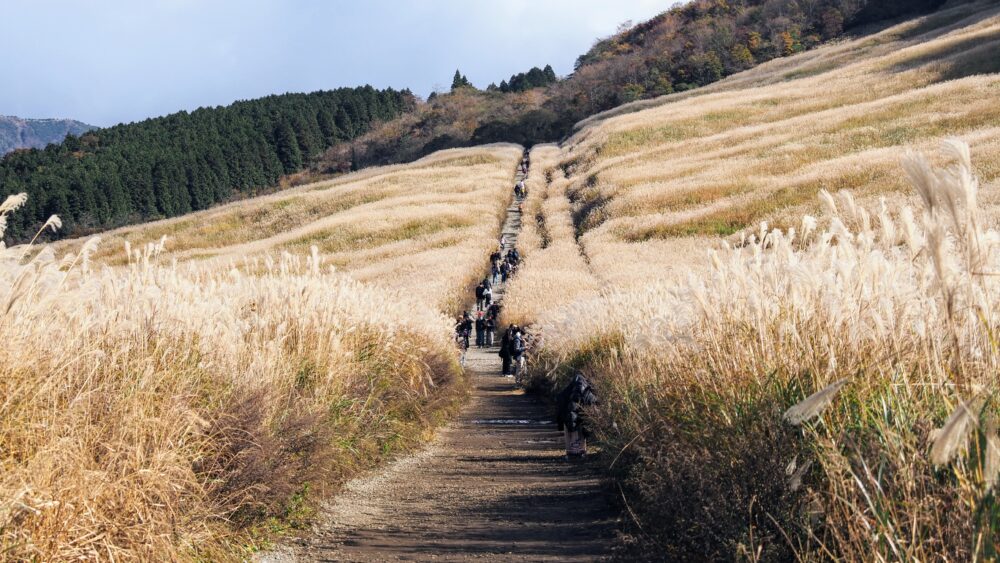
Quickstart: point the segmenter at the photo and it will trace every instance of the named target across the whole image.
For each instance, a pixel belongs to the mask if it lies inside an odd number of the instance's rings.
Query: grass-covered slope
[[[530,252],[508,298],[543,337],[533,356],[539,385],[556,385],[571,368],[583,368],[596,382],[603,401],[592,417],[606,466],[619,484],[634,532],[635,556],[664,559],[830,560],[963,560],[996,558],[1000,517],[993,490],[999,471],[1000,440],[995,431],[1000,293],[996,195],[1000,170],[999,68],[1000,10],[992,1],[952,7],[884,31],[759,66],[709,87],[628,106],[584,122],[559,153],[539,148],[540,199],[533,215],[541,249]],[[550,225],[573,221],[576,245],[555,244],[567,235],[545,236]],[[552,270],[568,272],[559,280],[547,274]],[[578,300],[564,294],[583,287]],[[942,139],[958,138],[941,151]]]
[[[449,315],[479,274],[494,245],[522,149],[508,145],[442,152],[410,165],[364,172],[175,219],[127,228],[96,239],[43,246],[0,248],[0,398],[0,560],[240,560],[273,530],[305,523],[316,500],[347,477],[421,441],[456,403],[463,389]],[[16,214],[25,200],[15,196],[0,206],[0,220]]]

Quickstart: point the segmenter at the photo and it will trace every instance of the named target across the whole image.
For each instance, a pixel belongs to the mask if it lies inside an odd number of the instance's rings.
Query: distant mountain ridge
[[[68,134],[80,135],[97,127],[70,119],[30,119],[0,115],[0,156],[17,149],[26,148],[42,148],[51,143],[60,143]]]

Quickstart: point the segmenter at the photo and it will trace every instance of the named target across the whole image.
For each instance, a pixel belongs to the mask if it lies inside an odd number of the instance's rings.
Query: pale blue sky
[[[675,0],[367,0],[0,0],[3,45],[0,49],[0,114],[28,117],[68,117],[101,126],[271,94],[370,84],[376,87],[410,88],[421,97],[450,83],[454,70],[458,68],[480,88],[537,65],[551,64],[559,75],[571,73],[574,60],[598,38],[610,35],[623,20],[642,21],[668,8]]]

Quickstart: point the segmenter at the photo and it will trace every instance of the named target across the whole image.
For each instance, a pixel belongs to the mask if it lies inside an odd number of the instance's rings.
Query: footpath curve
[[[516,388],[512,378],[503,378],[497,348],[478,349],[472,346],[467,355],[466,370],[472,386],[472,397],[455,421],[443,428],[427,448],[392,463],[382,470],[347,483],[341,492],[324,506],[311,533],[257,559],[271,563],[294,561],[551,561],[597,561],[605,558],[614,539],[616,514],[608,502],[596,471],[584,464],[565,462],[562,434],[557,431],[548,405]],[[521,219],[516,203],[511,203],[503,229],[509,249],[516,241]],[[503,295],[502,286],[495,291],[496,298]]]

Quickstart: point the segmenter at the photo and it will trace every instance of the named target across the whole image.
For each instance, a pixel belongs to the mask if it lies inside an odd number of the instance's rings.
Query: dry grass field
[[[948,6],[930,16],[765,64],[707,87],[624,106],[581,122],[564,144],[535,146],[519,241],[524,265],[505,292],[504,322],[532,325],[531,370],[537,387],[551,389],[577,368],[593,378],[602,400],[591,416],[602,456],[629,514],[632,556],[677,560],[821,561],[996,560],[1000,538],[998,399],[1000,280],[1000,6],[984,1]],[[466,300],[495,246],[521,149],[507,144],[438,152],[411,164],[372,169],[169,220],[115,230],[96,240],[0,249],[0,560],[239,560],[271,531],[306,522],[313,499],[331,485],[420,440],[455,403],[462,387],[449,318]],[[0,230],[21,203],[16,197],[0,205]]]
[[[450,311],[459,306],[491,251],[510,196],[514,168],[521,155],[521,148],[513,145],[493,145],[469,149],[439,151],[411,164],[368,169],[329,181],[304,186],[168,220],[107,232],[93,258],[97,262],[115,265],[126,262],[125,244],[136,250],[165,238],[166,256],[181,263],[198,261],[215,268],[235,267],[251,272],[263,269],[268,256],[275,261],[285,252],[305,256],[314,245],[327,263],[358,280],[384,286],[415,297],[422,305]],[[60,247],[76,251],[82,243],[71,242]]]
[[[410,165],[368,171],[163,222],[129,228],[87,241],[0,249],[0,438],[0,560],[238,560],[274,530],[305,523],[315,499],[348,477],[395,452],[419,443],[456,403],[463,389],[449,315],[485,266],[496,239],[522,149],[511,145],[441,152]],[[23,201],[13,196],[0,207],[0,229]]]
[[[582,369],[598,382],[603,404],[595,413],[596,430],[631,516],[637,551],[668,559],[827,560],[993,560],[1000,540],[1000,510],[993,489],[1000,471],[1000,438],[996,433],[998,271],[997,192],[1000,178],[1000,9],[992,1],[957,6],[869,35],[766,64],[706,88],[624,107],[583,122],[558,152],[539,147],[534,177],[550,179],[543,193],[568,200],[540,210],[546,225],[571,218],[570,244],[527,253],[525,272],[509,292],[512,319],[534,321],[542,343],[533,355],[538,386],[556,386],[571,369]],[[586,287],[579,299],[566,300],[565,292]]]

